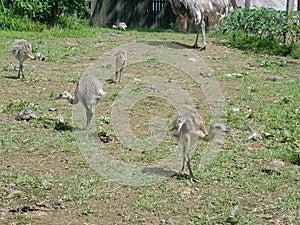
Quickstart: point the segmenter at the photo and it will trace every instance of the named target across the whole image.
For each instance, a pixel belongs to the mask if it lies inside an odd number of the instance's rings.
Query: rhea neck
[[[218,123],[211,125],[210,131],[209,131],[208,135],[204,136],[202,139],[205,141],[211,141],[215,139],[217,139],[221,137],[226,133],[230,131],[230,129],[229,129],[222,124]]]
[[[72,95],[70,95],[72,94],[68,95],[67,99],[72,105],[75,104],[76,104]]]

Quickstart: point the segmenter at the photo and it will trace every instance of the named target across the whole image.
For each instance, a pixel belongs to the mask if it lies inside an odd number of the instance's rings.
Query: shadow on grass
[[[67,123],[57,122],[59,123],[55,123],[54,129],[58,131],[74,131],[72,130],[77,129],[79,128],[74,128],[74,127]]]
[[[107,82],[109,84],[113,84],[117,83],[115,80],[111,79],[106,79],[105,82]]]
[[[295,153],[295,155],[293,159],[292,158],[291,163],[295,165],[300,166],[300,151],[299,153]]]
[[[176,175],[177,173],[177,172],[170,170],[158,167],[144,167],[142,171],[143,173],[154,174],[166,177],[171,177]]]
[[[184,48],[191,49],[197,49],[190,45],[185,44],[173,41],[174,42],[160,41],[146,41],[145,43],[152,46],[161,46],[163,45],[173,49],[180,49]]]
[[[22,79],[17,76],[2,76],[5,78],[9,79],[13,79],[17,80],[18,79]]]
[[[197,178],[193,179],[192,179],[190,175],[186,174],[175,173],[177,174],[173,175],[177,177],[175,178],[180,181],[186,180],[190,180],[189,181],[198,183],[198,182]]]

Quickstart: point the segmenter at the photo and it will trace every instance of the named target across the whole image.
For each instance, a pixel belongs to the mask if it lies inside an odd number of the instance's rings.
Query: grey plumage
[[[15,118],[15,119],[19,121],[21,120],[25,120],[27,121],[31,119],[31,118],[35,118],[36,117],[36,113],[32,110],[27,108],[28,109],[23,110],[19,113],[18,114]]]
[[[197,181],[193,174],[190,163],[190,158],[189,151],[190,147],[196,143],[199,138],[204,138],[209,135],[205,127],[202,119],[198,113],[193,109],[189,107],[183,107],[179,112],[176,118],[173,123],[172,133],[177,139],[183,147],[183,162],[182,166],[181,173],[184,173],[185,169],[185,165],[187,164],[190,175],[192,180]]]
[[[199,29],[202,28],[202,45],[201,50],[205,50],[206,46],[205,25],[204,18],[209,15],[222,18],[228,14],[230,4],[230,0],[169,0],[173,11],[175,15],[182,14],[180,15],[186,16],[193,21],[193,22],[197,27],[197,34],[195,42],[193,47],[198,48],[198,43]]]
[[[187,164],[191,179],[194,181],[197,181],[193,174],[191,167],[189,151],[191,146],[192,146],[200,139],[207,141],[212,140],[218,132],[227,132],[230,130],[222,123],[213,123],[210,128],[208,133],[206,129],[203,120],[199,114],[195,110],[190,107],[183,107],[179,112],[176,118],[173,123],[172,133],[177,139],[183,147],[183,162],[182,166],[181,173],[184,173],[185,169],[185,165]]]
[[[117,51],[115,55],[116,55],[116,70],[115,75],[116,73],[116,79],[118,83],[120,82],[123,70],[127,62],[127,54],[123,49],[122,51],[121,49]]]
[[[118,23],[116,24],[118,25],[113,25],[113,28],[118,29],[125,31],[126,31],[127,27],[126,23],[124,22],[120,22]]]
[[[41,53],[32,54],[32,47],[30,43],[27,40],[21,39],[14,41],[12,49],[12,54],[19,62],[19,67],[18,78],[22,77],[20,76],[24,77],[23,68],[23,62],[27,59],[38,59],[39,61],[43,61],[44,59],[44,58]]]
[[[87,119],[86,127],[87,129],[89,128],[91,119],[93,115],[94,107],[100,100],[102,96],[106,94],[101,83],[100,82],[97,77],[93,76],[86,76],[77,82],[77,85],[75,91],[75,95],[74,99],[73,97],[69,92],[65,91],[60,94],[57,98],[58,99],[64,99],[68,100],[71,104],[76,104],[80,101],[84,107],[86,111],[86,115]]]

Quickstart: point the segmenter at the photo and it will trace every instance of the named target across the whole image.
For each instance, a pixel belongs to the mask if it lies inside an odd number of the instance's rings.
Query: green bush
[[[42,0],[44,1],[36,0],[13,0],[15,1],[7,0],[1,0],[2,5],[0,5],[0,10],[5,13],[5,12],[10,11],[12,15],[17,15],[20,17],[25,17],[35,21],[49,25],[54,25],[62,16],[66,16],[75,15],[80,19],[89,17],[88,0]]]
[[[258,9],[241,9],[233,10],[225,19],[219,30],[230,35],[234,35],[236,31],[240,30],[244,32],[249,35],[254,35],[260,38],[271,40],[277,39],[282,41],[286,43],[294,43],[299,41],[300,23],[300,12],[298,11],[291,12],[287,15],[286,11],[277,11],[272,9],[260,8]]]
[[[294,58],[300,58],[300,12],[291,12],[288,16],[285,11],[278,11],[271,9],[259,8],[261,9],[240,9],[234,10],[224,19],[223,24],[216,27],[217,31],[225,35],[226,38],[230,40],[232,45],[243,49],[248,49],[267,52],[267,53],[271,54],[287,56],[291,56]]]
[[[59,28],[66,29],[77,30],[86,28],[88,25],[87,21],[82,20],[78,19],[74,19],[74,18],[69,16],[69,17],[64,16],[64,17],[59,18],[57,22],[56,21],[56,26]]]
[[[2,11],[0,11],[0,29],[3,30],[7,30],[26,31],[39,31],[37,32],[43,31],[46,27],[46,25],[40,24],[42,23],[32,21],[32,20],[27,17],[21,18],[12,15],[14,14],[9,11],[8,10],[4,12]]]

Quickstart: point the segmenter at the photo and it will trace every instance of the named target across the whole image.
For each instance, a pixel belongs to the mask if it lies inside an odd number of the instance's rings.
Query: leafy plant
[[[17,16],[15,16],[13,12],[9,10],[5,10],[7,11],[0,11],[0,29],[3,30],[8,30],[27,31],[39,31],[37,32],[43,31],[46,27],[46,26],[38,22],[34,22],[34,21],[27,17],[21,18]]]
[[[219,28],[221,31],[230,35],[235,35],[236,32],[240,30],[244,32],[248,35],[254,35],[260,38],[265,38],[269,40],[279,39],[285,43],[289,42],[292,43],[299,41],[300,23],[299,25],[300,17],[300,12],[294,11],[288,14],[284,11],[277,11],[273,9],[260,8],[258,9],[238,9],[231,12],[227,18],[225,18],[223,24]]]
[[[13,15],[17,15],[20,17],[28,18],[34,21],[36,21],[50,25],[54,25],[60,18],[65,17],[76,15],[77,18],[85,18],[89,15],[88,4],[87,0],[46,0],[42,1],[36,0],[26,0],[28,1],[18,0],[13,1],[7,0],[2,0],[2,5],[0,6],[6,14],[8,11]]]
[[[243,49],[262,50],[272,54],[285,56],[290,55],[295,58],[299,58],[300,56],[299,52],[300,46],[299,47],[300,19],[300,12],[295,11],[288,14],[283,11],[277,11],[273,9],[260,8],[258,9],[241,9],[233,10],[224,20],[222,25],[217,26],[216,30],[222,33],[230,40],[232,45]]]

